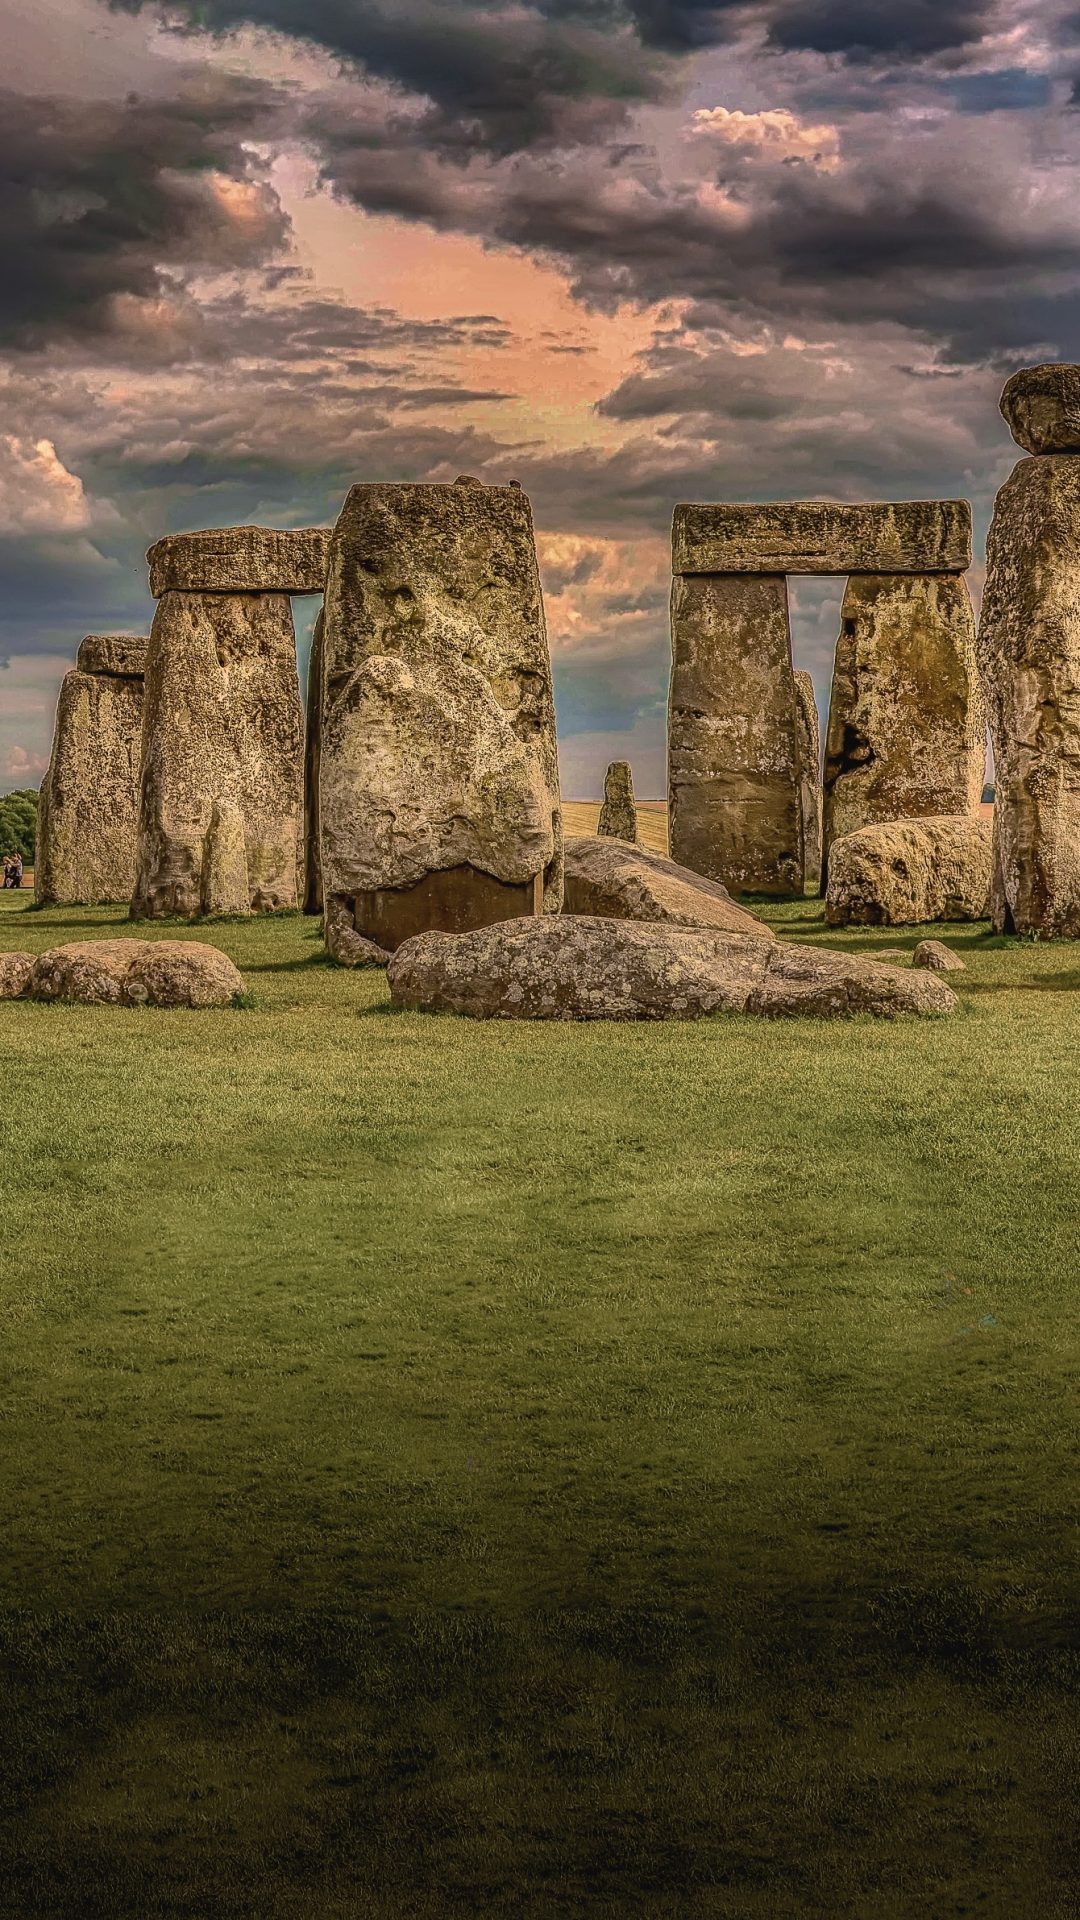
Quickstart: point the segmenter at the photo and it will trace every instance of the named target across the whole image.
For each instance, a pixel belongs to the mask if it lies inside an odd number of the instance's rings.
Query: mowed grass
[[[2,1005],[4,1223],[0,1506],[3,1668],[0,1914],[208,1920],[411,1920],[446,1915],[848,1916],[903,1920],[1080,1913],[1075,1807],[1078,1761],[1078,1120],[1080,950],[990,938],[985,927],[830,935],[812,900],[763,908],[782,935],[870,950],[936,932],[966,958],[957,1016],[921,1022],[516,1025],[394,1012],[383,976],[327,966],[315,922],[296,916],[139,933],[201,933],[237,959],[256,1005],[210,1013]],[[2,895],[0,949],[131,931],[119,909],[37,911]]]

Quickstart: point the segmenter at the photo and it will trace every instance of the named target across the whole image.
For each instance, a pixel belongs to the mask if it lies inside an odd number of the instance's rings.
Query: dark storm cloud
[[[278,96],[259,82],[200,71],[168,99],[114,102],[32,98],[9,92],[0,95],[0,240],[5,268],[0,283],[0,342],[30,347],[54,335],[105,333],[117,326],[116,298],[156,299],[168,285],[162,269],[247,264],[273,251],[285,238],[286,225],[275,197],[251,177],[251,161],[242,146],[267,125]],[[223,192],[219,175],[230,178],[233,192]]]
[[[781,49],[839,55],[850,60],[917,60],[974,45],[988,33],[997,11],[994,0],[789,0],[772,11],[767,29],[771,43]]]

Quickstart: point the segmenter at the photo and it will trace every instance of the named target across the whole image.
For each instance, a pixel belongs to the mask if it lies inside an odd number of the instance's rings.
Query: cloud
[[[693,112],[690,131],[700,137],[708,137],[733,148],[745,147],[782,160],[804,160],[827,171],[835,171],[839,164],[839,129],[829,124],[804,124],[787,108],[751,112],[716,107]]]
[[[31,443],[13,434],[0,435],[0,535],[84,531],[92,518],[81,480],[62,464],[51,441],[43,438]]]
[[[195,269],[242,266],[264,259],[281,248],[288,230],[277,199],[263,177],[250,140],[269,131],[280,102],[277,90],[259,81],[199,69],[180,76],[173,97],[81,101],[0,94],[0,233],[6,266],[0,286],[0,344],[28,349],[56,336],[121,336],[137,344],[139,329],[174,326],[184,313],[183,277]]]
[[[780,49],[808,50],[838,56],[848,61],[897,60],[912,61],[973,46],[992,31],[998,12],[993,0],[884,0],[800,0],[787,0],[770,15],[768,30],[769,41]]]

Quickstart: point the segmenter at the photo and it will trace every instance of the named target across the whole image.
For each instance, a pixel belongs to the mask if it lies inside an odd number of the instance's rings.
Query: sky
[[[568,798],[598,795],[609,758],[630,757],[640,798],[663,795],[671,509],[677,501],[969,497],[979,559],[995,491],[1019,456],[997,411],[1002,383],[1021,364],[1080,357],[1080,7],[1065,0],[300,0],[0,0],[5,63],[0,129],[0,792],[44,776],[59,682],[85,632],[149,630],[145,548],[164,532],[237,523],[328,524],[357,480],[518,480],[533,500],[556,681],[563,788]],[[794,651],[826,702],[842,582],[793,582]],[[294,603],[303,658],[314,607]]]

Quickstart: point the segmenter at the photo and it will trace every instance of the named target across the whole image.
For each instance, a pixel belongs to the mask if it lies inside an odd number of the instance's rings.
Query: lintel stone
[[[159,600],[167,591],[242,594],[261,592],[294,595],[321,594],[324,589],[332,529],[323,527],[288,530],[243,526],[167,535],[148,549],[151,594]]]
[[[77,656],[77,669],[84,673],[108,675],[129,678],[143,678],[149,641],[148,637],[125,634],[87,635],[80,644]]]
[[[963,500],[925,500],[921,501],[850,504],[816,501],[757,504],[686,504],[675,506],[673,524],[673,572],[677,574],[810,574],[966,572],[971,563],[971,508]]]

